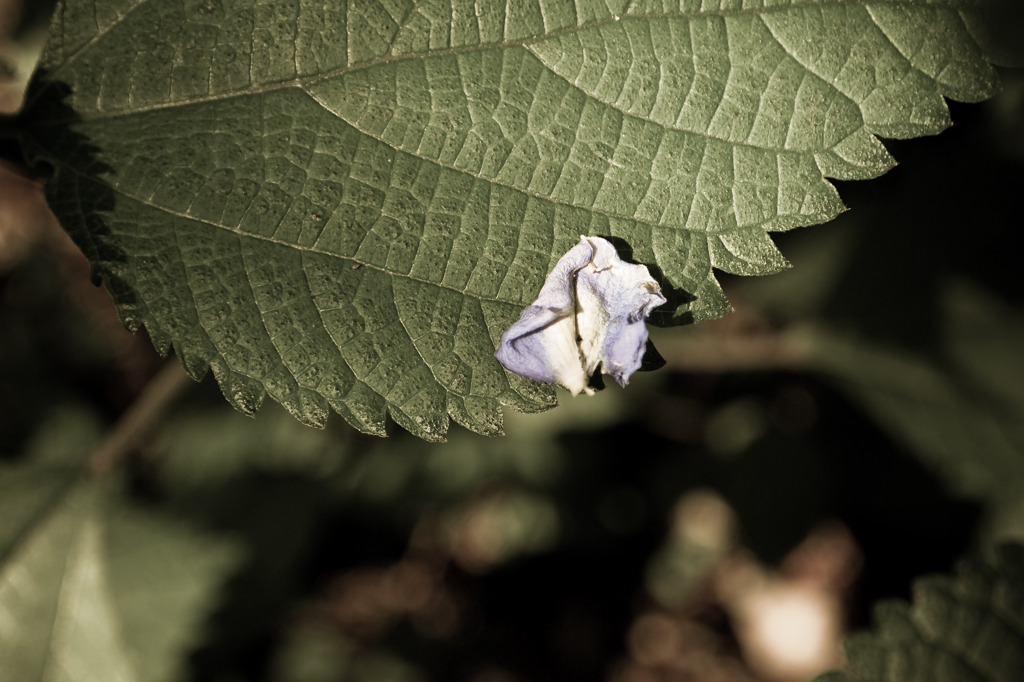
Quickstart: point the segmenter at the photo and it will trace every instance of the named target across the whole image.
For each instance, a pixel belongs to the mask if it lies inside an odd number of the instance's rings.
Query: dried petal
[[[546,383],[558,383],[576,395],[581,392],[593,394],[589,379],[598,369],[610,375],[622,386],[626,385],[631,374],[640,367],[648,336],[645,322],[653,309],[666,302],[658,284],[650,275],[646,267],[622,262],[611,242],[599,237],[581,237],[580,242],[562,257],[548,277],[537,299],[502,336],[496,356],[506,369],[522,376]]]

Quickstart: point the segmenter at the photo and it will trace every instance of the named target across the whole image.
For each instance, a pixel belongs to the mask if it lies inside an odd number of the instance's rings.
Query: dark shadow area
[[[674,285],[664,274],[661,268],[655,264],[647,267],[653,278],[661,284],[663,294],[668,301],[654,311],[650,318],[650,323],[663,327],[682,326],[693,324],[694,317],[692,312],[688,310],[680,314],[676,312],[681,306],[688,305],[697,300],[696,295]]]
[[[899,165],[878,179],[860,182],[834,182],[850,210],[833,223],[804,229],[825,231],[849,222],[854,238],[843,271],[822,314],[833,324],[857,329],[867,337],[928,353],[941,337],[942,312],[938,307],[946,284],[959,279],[976,282],[1014,306],[1024,305],[1024,282],[1019,261],[1020,232],[1024,225],[1018,203],[1024,180],[1024,146],[1018,122],[1024,118],[1024,76],[1019,72],[1003,72],[1006,89],[1019,95],[998,99],[1001,109],[993,102],[980,105],[949,102],[954,126],[937,136],[903,141],[885,140],[885,144]],[[797,231],[775,237],[782,251],[809,238]]]
[[[657,264],[639,263],[635,260],[633,250],[629,243],[622,238],[605,235],[599,235],[614,245],[620,257],[626,262],[645,265],[652,276],[660,285],[667,302],[653,312],[649,321],[653,324],[666,327],[692,324],[693,316],[691,312],[687,311],[680,315],[675,313],[681,306],[691,303],[696,300],[696,296],[674,285],[665,275],[662,269]]]
[[[395,491],[395,498],[340,497],[322,482],[294,475],[249,474],[197,496],[176,500],[200,526],[244,539],[251,553],[241,573],[228,585],[204,646],[191,658],[193,681],[209,682],[234,676],[250,680],[271,680],[267,670],[282,636],[309,607],[336,633],[369,648],[386,649],[413,663],[426,681],[466,682],[488,670],[506,670],[518,679],[581,682],[605,678],[610,667],[628,655],[628,631],[640,608],[650,603],[645,586],[650,560],[671,534],[670,520],[680,496],[697,489],[717,490],[735,511],[742,543],[768,565],[776,564],[824,520],[838,521],[850,529],[866,558],[850,609],[852,626],[868,626],[871,603],[884,597],[908,598],[911,581],[922,574],[946,572],[971,543],[980,507],[948,497],[935,477],[839,394],[808,377],[784,373],[670,376],[662,389],[638,396],[634,418],[606,429],[564,431],[556,439],[566,471],[548,486],[531,488],[559,509],[560,540],[549,550],[520,556],[485,571],[467,571],[452,563],[441,563],[443,587],[459,607],[458,623],[450,633],[428,636],[407,617],[396,617],[385,629],[354,633],[335,611],[344,577],[366,576],[418,555],[407,544],[416,519],[458,499],[412,480],[412,494]],[[660,405],[675,402],[700,406],[701,413],[677,412],[677,420],[691,420],[706,431],[714,412],[739,400],[754,401],[768,408],[794,389],[810,396],[820,417],[797,432],[769,421],[764,432],[743,451],[727,455],[709,448],[701,436],[687,442],[657,434],[650,427]],[[632,490],[642,505],[631,527],[610,530],[597,512],[611,492]],[[392,456],[406,449],[427,464],[431,455],[412,437],[400,432],[390,442]],[[709,604],[704,587],[696,601],[724,639],[730,638],[730,621]],[[211,402],[219,398],[211,382],[206,382]],[[358,450],[353,463],[372,454]],[[491,485],[506,486],[511,481],[495,479]]]
[[[46,71],[38,72],[29,86],[27,109],[3,120],[4,148],[0,155],[11,159],[33,178],[7,191],[18,191],[21,212],[4,217],[11,222],[4,228],[25,236],[28,254],[11,269],[0,273],[0,411],[4,415],[0,429],[0,452],[19,453],[38,416],[48,414],[53,406],[72,401],[92,405],[103,418],[115,419],[155,367],[156,358],[148,339],[126,339],[104,292],[90,291],[68,297],[68,292],[77,286],[87,267],[61,233],[61,228],[71,234],[78,247],[94,256],[101,252],[104,266],[90,270],[94,285],[106,280],[126,296],[127,290],[110,270],[110,264],[127,262],[127,256],[109,240],[104,214],[113,209],[115,198],[112,189],[100,179],[110,170],[99,158],[99,151],[80,129],[81,119],[69,105],[70,89],[65,83],[50,80]],[[58,216],[59,228],[43,202]]]
[[[26,93],[25,106],[15,120],[25,163],[46,180],[46,194],[49,205],[63,227],[93,264],[92,277],[95,284],[105,284],[121,306],[135,306],[136,300],[131,288],[125,284],[117,272],[128,260],[127,253],[113,240],[104,215],[114,210],[116,192],[104,178],[112,175],[113,169],[102,161],[100,151],[82,130],[83,120],[68,102],[72,90],[66,83],[50,79],[46,70],[40,69],[35,73]]]
[[[944,483],[915,455],[893,441],[890,435],[880,430],[876,422],[838,393],[822,392],[822,419],[815,433],[821,449],[832,457],[832,485],[824,490],[831,509],[850,529],[864,553],[865,561],[850,607],[851,628],[866,628],[872,624],[872,609],[877,600],[895,597],[910,601],[913,580],[924,575],[950,572],[956,560],[970,550],[982,517],[982,504],[952,495]]]

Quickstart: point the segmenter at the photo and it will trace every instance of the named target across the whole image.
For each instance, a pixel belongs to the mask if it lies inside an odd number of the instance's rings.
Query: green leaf
[[[255,423],[222,403],[219,407],[209,406],[189,413],[168,415],[154,432],[152,448],[159,456],[159,476],[164,485],[183,490],[208,489],[215,494],[232,480],[254,472],[284,476],[306,476],[319,480],[344,470],[353,449],[345,439],[346,432],[335,429],[319,430],[303,426],[277,406],[267,406]]]
[[[146,512],[117,502],[103,485],[83,481],[67,489],[59,500],[51,500],[45,512],[25,521],[15,546],[3,557],[0,575],[0,682],[102,680],[106,682],[175,680],[185,653],[198,639],[198,627],[214,599],[215,592],[237,559],[232,547]],[[10,471],[0,472],[0,485],[9,482]]]
[[[1024,411],[1024,363],[1020,351],[1024,338],[1024,321],[1019,312],[1001,304],[980,290],[960,282],[946,287],[941,302],[942,321],[939,337],[945,344],[940,358],[870,344],[849,335],[821,334],[814,348],[811,366],[834,380],[937,473],[952,492],[998,504],[1018,501],[1024,480],[1024,423],[1020,418]]]
[[[347,505],[369,508],[378,522],[412,523],[411,518],[427,507],[434,512],[471,503],[481,488],[506,484],[514,490],[504,501],[508,509],[524,511],[515,503],[529,496],[529,491],[550,488],[565,475],[565,452],[554,444],[553,433],[584,432],[598,424],[604,427],[617,422],[627,411],[619,395],[609,392],[594,399],[589,406],[578,402],[566,407],[563,418],[543,429],[516,423],[517,414],[510,417],[510,436],[497,442],[460,429],[453,430],[446,444],[427,444],[400,433],[394,438],[366,443],[352,442],[350,431],[335,429],[316,430],[299,424],[277,406],[267,406],[256,424],[225,405],[167,417],[154,434],[150,450],[156,457],[154,471],[160,480],[161,495],[194,512],[201,498],[223,504],[225,490],[256,477],[276,476],[293,481],[301,479],[318,490],[334,494]],[[524,509],[528,515],[540,507]]]
[[[506,373],[491,355],[501,333],[535,297],[549,268],[583,233],[611,237],[631,258],[651,266],[671,299],[657,322],[676,325],[720,316],[730,309],[712,270],[759,276],[787,267],[767,233],[827,221],[844,209],[828,178],[874,178],[894,163],[875,135],[903,137],[937,133],[950,124],[943,95],[974,101],[993,94],[998,82],[989,61],[1000,53],[986,38],[988,3],[962,0],[912,4],[887,0],[669,2],[582,0],[431,2],[356,0],[336,6],[308,0],[66,0],[58,6],[48,45],[20,123],[28,156],[55,168],[48,190],[50,204],[112,292],[127,327],[146,327],[161,352],[173,347],[193,377],[212,369],[232,405],[251,414],[268,394],[306,424],[323,425],[332,408],[364,432],[384,434],[386,413],[424,439],[443,440],[450,418],[482,434],[502,433],[501,405],[532,412],[553,405],[554,390]]]
[[[884,602],[876,608],[876,627],[873,632],[854,635],[847,640],[848,670],[819,676],[816,682],[1011,682],[1019,679],[1024,666],[1024,547],[1016,545],[1002,548],[995,562],[991,564],[977,560],[962,562],[953,577],[927,577],[915,582],[911,606],[901,602]]]
[[[0,563],[5,560],[27,532],[64,496],[77,479],[84,464],[83,450],[99,442],[100,428],[94,416],[81,409],[65,407],[56,408],[42,420],[26,447],[24,461],[13,464],[5,462],[0,463]]]
[[[348,682],[420,682],[426,678],[420,670],[387,649],[369,647],[361,648],[353,641],[342,635],[335,629],[318,623],[304,625],[290,631],[281,649],[276,653],[268,680],[272,682],[331,682],[342,678]]]

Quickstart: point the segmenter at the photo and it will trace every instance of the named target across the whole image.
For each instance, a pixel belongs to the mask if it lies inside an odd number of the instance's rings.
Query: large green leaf
[[[817,678],[818,682],[1013,682],[1020,679],[1024,664],[1024,547],[1017,545],[1003,548],[994,563],[973,560],[962,562],[954,577],[936,576],[916,580],[912,605],[894,601],[881,603],[876,610],[877,626],[873,632],[855,634],[846,643],[849,666],[847,671],[830,673]]]
[[[997,54],[987,3],[978,1],[738,0],[705,1],[531,0],[457,2],[260,0],[64,0],[57,9],[47,49],[21,121],[28,155],[55,168],[47,192],[52,206],[112,292],[128,328],[146,327],[160,350],[174,348],[193,376],[212,368],[231,404],[252,414],[267,392],[305,423],[322,425],[332,408],[364,432],[383,433],[387,411],[402,426],[427,439],[443,440],[450,417],[481,434],[501,433],[501,404],[530,412],[553,405],[554,391],[506,373],[492,356],[499,335],[536,295],[550,267],[583,233],[610,236],[632,259],[650,265],[671,299],[658,321],[670,324],[714,318],[730,309],[712,269],[747,275],[772,273],[787,265],[767,233],[827,221],[844,208],[828,178],[871,178],[894,163],[876,136],[905,137],[937,133],[950,124],[943,95],[972,101],[992,95],[998,83],[990,62]]]
[[[4,512],[20,512],[10,520],[4,513],[4,536],[11,527],[15,538],[4,537],[0,560],[0,682],[48,682],[92,680],[111,682],[175,680],[185,653],[196,642],[202,619],[208,612],[217,589],[238,558],[234,547],[118,501],[106,485],[75,481],[74,469],[59,470],[33,462],[25,465],[0,467],[0,490],[9,491],[29,482],[24,495],[2,505]],[[52,489],[56,483],[63,483],[63,492],[55,496]],[[26,513],[30,500],[37,501],[31,515]]]

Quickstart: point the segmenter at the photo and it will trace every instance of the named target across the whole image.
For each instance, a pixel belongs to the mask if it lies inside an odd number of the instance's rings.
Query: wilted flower
[[[583,391],[590,395],[595,392],[589,385],[591,376],[599,369],[610,375],[622,386],[626,385],[632,373],[640,367],[648,337],[645,321],[654,309],[666,302],[659,285],[650,275],[645,266],[626,263],[620,259],[613,245],[602,237],[585,237],[561,258],[547,278],[537,299],[503,335],[495,355],[506,369],[527,378],[547,383],[558,383],[576,395]]]

